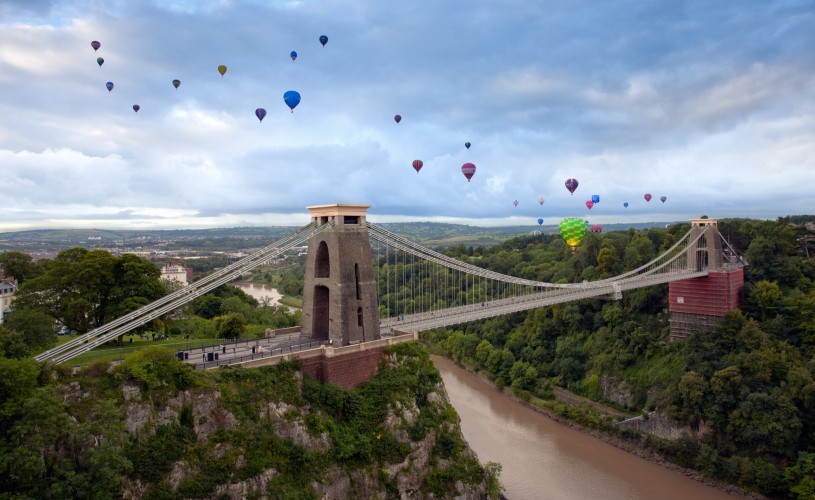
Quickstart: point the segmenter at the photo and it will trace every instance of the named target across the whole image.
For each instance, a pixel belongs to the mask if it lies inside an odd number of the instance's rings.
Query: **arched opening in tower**
[[[315,258],[315,278],[326,278],[330,277],[330,263],[328,247],[325,241],[321,241],[318,246]]]
[[[312,321],[312,338],[317,339],[329,339],[329,318],[330,306],[329,297],[330,295],[328,287],[321,285],[317,285],[314,289],[314,303]]]

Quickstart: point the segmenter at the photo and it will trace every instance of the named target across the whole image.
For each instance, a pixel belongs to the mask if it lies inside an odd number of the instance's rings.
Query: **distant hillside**
[[[295,230],[296,226],[263,226],[226,228],[171,230],[112,230],[90,229],[47,229],[0,233],[0,251],[13,250],[23,251],[48,250],[56,251],[77,246],[88,248],[135,247],[160,247],[166,251],[183,248],[201,250],[229,250],[262,247]],[[408,222],[404,223],[383,223],[379,225],[402,236],[431,247],[447,247],[462,244],[466,246],[490,246],[507,239],[537,231],[549,234],[556,234],[559,228],[554,225],[543,225],[488,227],[429,222]],[[665,223],[650,222],[626,224],[608,224],[603,226],[606,231],[663,227]]]

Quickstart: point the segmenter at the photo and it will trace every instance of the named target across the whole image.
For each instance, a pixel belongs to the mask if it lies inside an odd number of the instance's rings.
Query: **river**
[[[278,305],[282,295],[275,289],[268,285],[245,282],[239,282],[233,285],[237,287],[260,302],[261,302],[265,299],[269,299],[269,305],[274,306]]]
[[[450,400],[460,417],[463,435],[483,464],[490,461],[502,464],[501,481],[505,488],[505,494],[510,500],[535,499],[600,499],[721,500],[739,498],[696,481],[679,473],[630,454],[590,435],[557,422],[509,398],[475,375],[460,368],[446,358],[433,355],[433,361],[441,373]]]

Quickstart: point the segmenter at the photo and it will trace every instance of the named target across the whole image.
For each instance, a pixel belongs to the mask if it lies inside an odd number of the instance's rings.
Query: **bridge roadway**
[[[707,276],[709,271],[705,269],[701,271],[672,271],[667,273],[647,275],[597,286],[597,282],[587,282],[585,287],[554,289],[520,296],[413,314],[406,314],[399,317],[383,319],[380,324],[381,331],[387,332],[394,328],[403,331],[420,332],[521,311],[572,301],[609,295],[615,298],[620,298],[623,291],[675,281]]]
[[[589,282],[585,288],[551,289],[538,293],[421,313],[404,315],[399,318],[383,318],[379,325],[384,339],[399,333],[428,331],[433,329],[566,302],[609,295],[614,298],[620,298],[623,291],[675,281],[707,276],[707,269],[700,271],[681,271],[644,276],[605,285],[601,287],[592,286],[594,282]],[[324,345],[325,341],[302,339],[298,333],[275,338],[253,339],[230,344],[186,351],[189,356],[184,360],[199,369],[214,368],[220,366],[240,364],[280,355],[317,349]],[[214,359],[216,352],[219,359]],[[209,358],[211,352],[213,360]]]

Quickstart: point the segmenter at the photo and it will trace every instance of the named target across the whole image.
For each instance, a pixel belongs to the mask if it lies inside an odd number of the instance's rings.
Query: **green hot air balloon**
[[[568,245],[572,248],[572,252],[574,253],[577,245],[579,245],[587,231],[587,224],[585,219],[579,218],[564,218],[559,225],[560,234]]]

